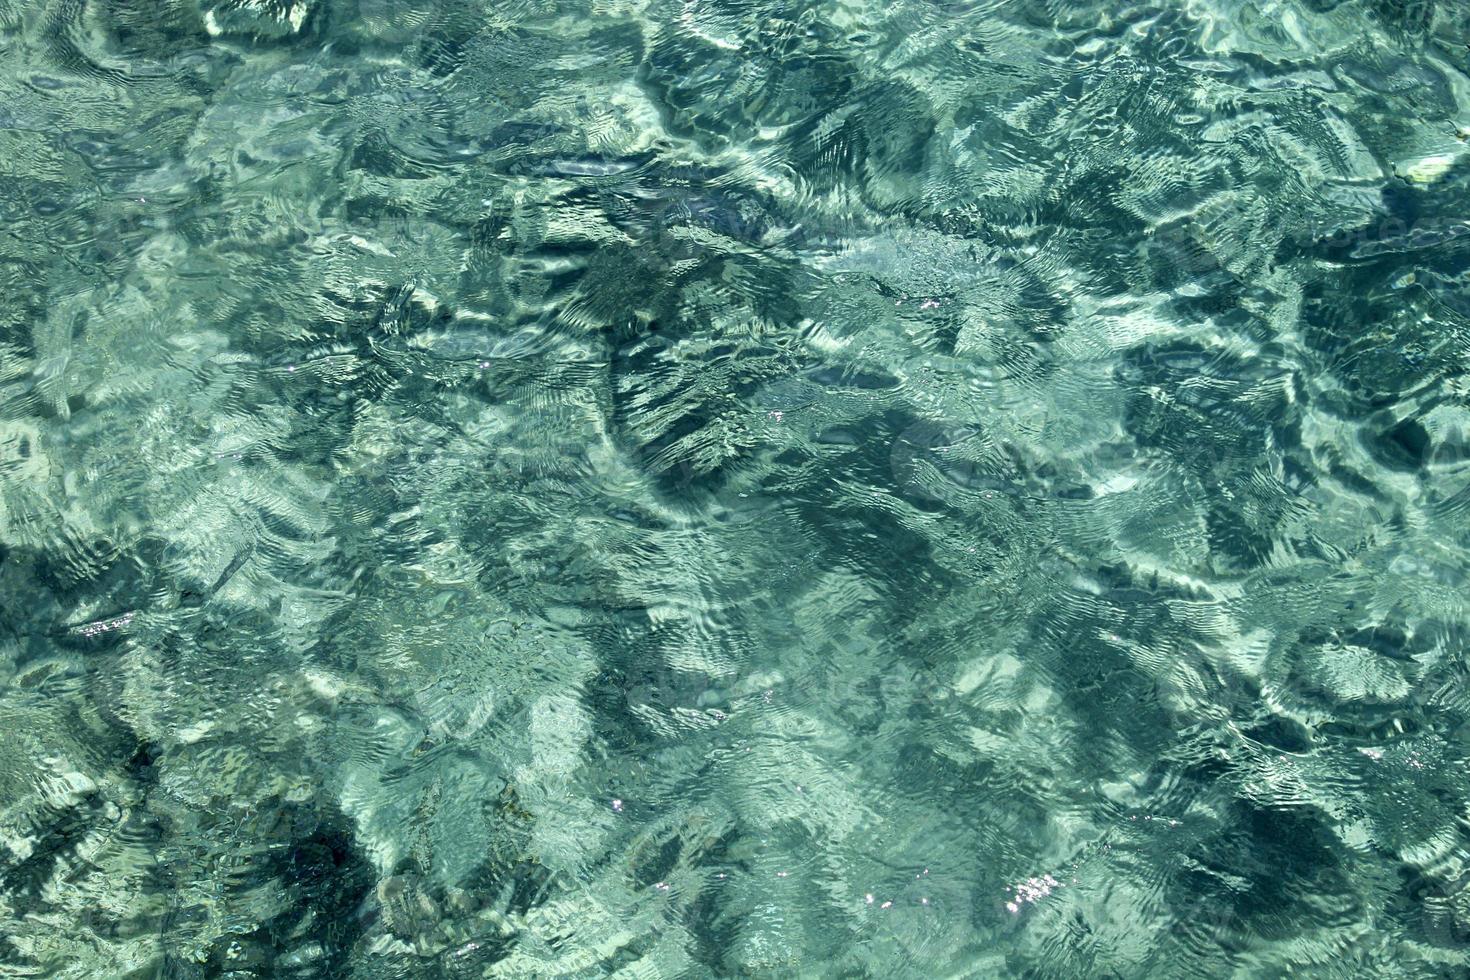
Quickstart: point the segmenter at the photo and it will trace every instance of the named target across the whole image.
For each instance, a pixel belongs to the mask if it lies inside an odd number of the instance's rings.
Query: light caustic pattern
[[[793,3],[696,0],[0,0],[0,972],[13,976],[138,977],[1463,977],[1470,934],[1470,696],[1465,689],[1470,483],[1470,147],[1470,7],[1426,0]]]

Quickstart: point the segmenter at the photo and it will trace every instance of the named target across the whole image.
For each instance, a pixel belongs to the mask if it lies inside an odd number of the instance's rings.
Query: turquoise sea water
[[[1233,977],[1452,978],[1470,976],[1470,375],[1470,8],[1441,0],[783,3],[776,0],[0,0],[0,976],[132,978]]]

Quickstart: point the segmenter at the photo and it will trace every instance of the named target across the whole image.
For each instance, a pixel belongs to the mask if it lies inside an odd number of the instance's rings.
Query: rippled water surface
[[[692,0],[0,0],[0,975],[8,977],[1028,977],[1464,977],[1470,969],[1470,374],[1470,8],[1447,0],[718,2]]]

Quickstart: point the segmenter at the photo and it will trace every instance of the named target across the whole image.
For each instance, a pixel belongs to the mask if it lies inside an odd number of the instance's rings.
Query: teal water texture
[[[1470,967],[1470,698],[1466,685],[1470,462],[1470,9],[1428,0],[786,3],[776,0],[0,0],[0,975],[11,977],[1463,978]]]

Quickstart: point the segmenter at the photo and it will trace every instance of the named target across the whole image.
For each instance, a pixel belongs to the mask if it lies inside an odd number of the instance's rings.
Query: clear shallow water
[[[76,977],[911,977],[1464,977],[1470,936],[1470,697],[1464,684],[1470,488],[1468,344],[1470,18],[1452,3],[982,4],[163,2],[56,1],[0,5],[0,837],[0,973]]]

